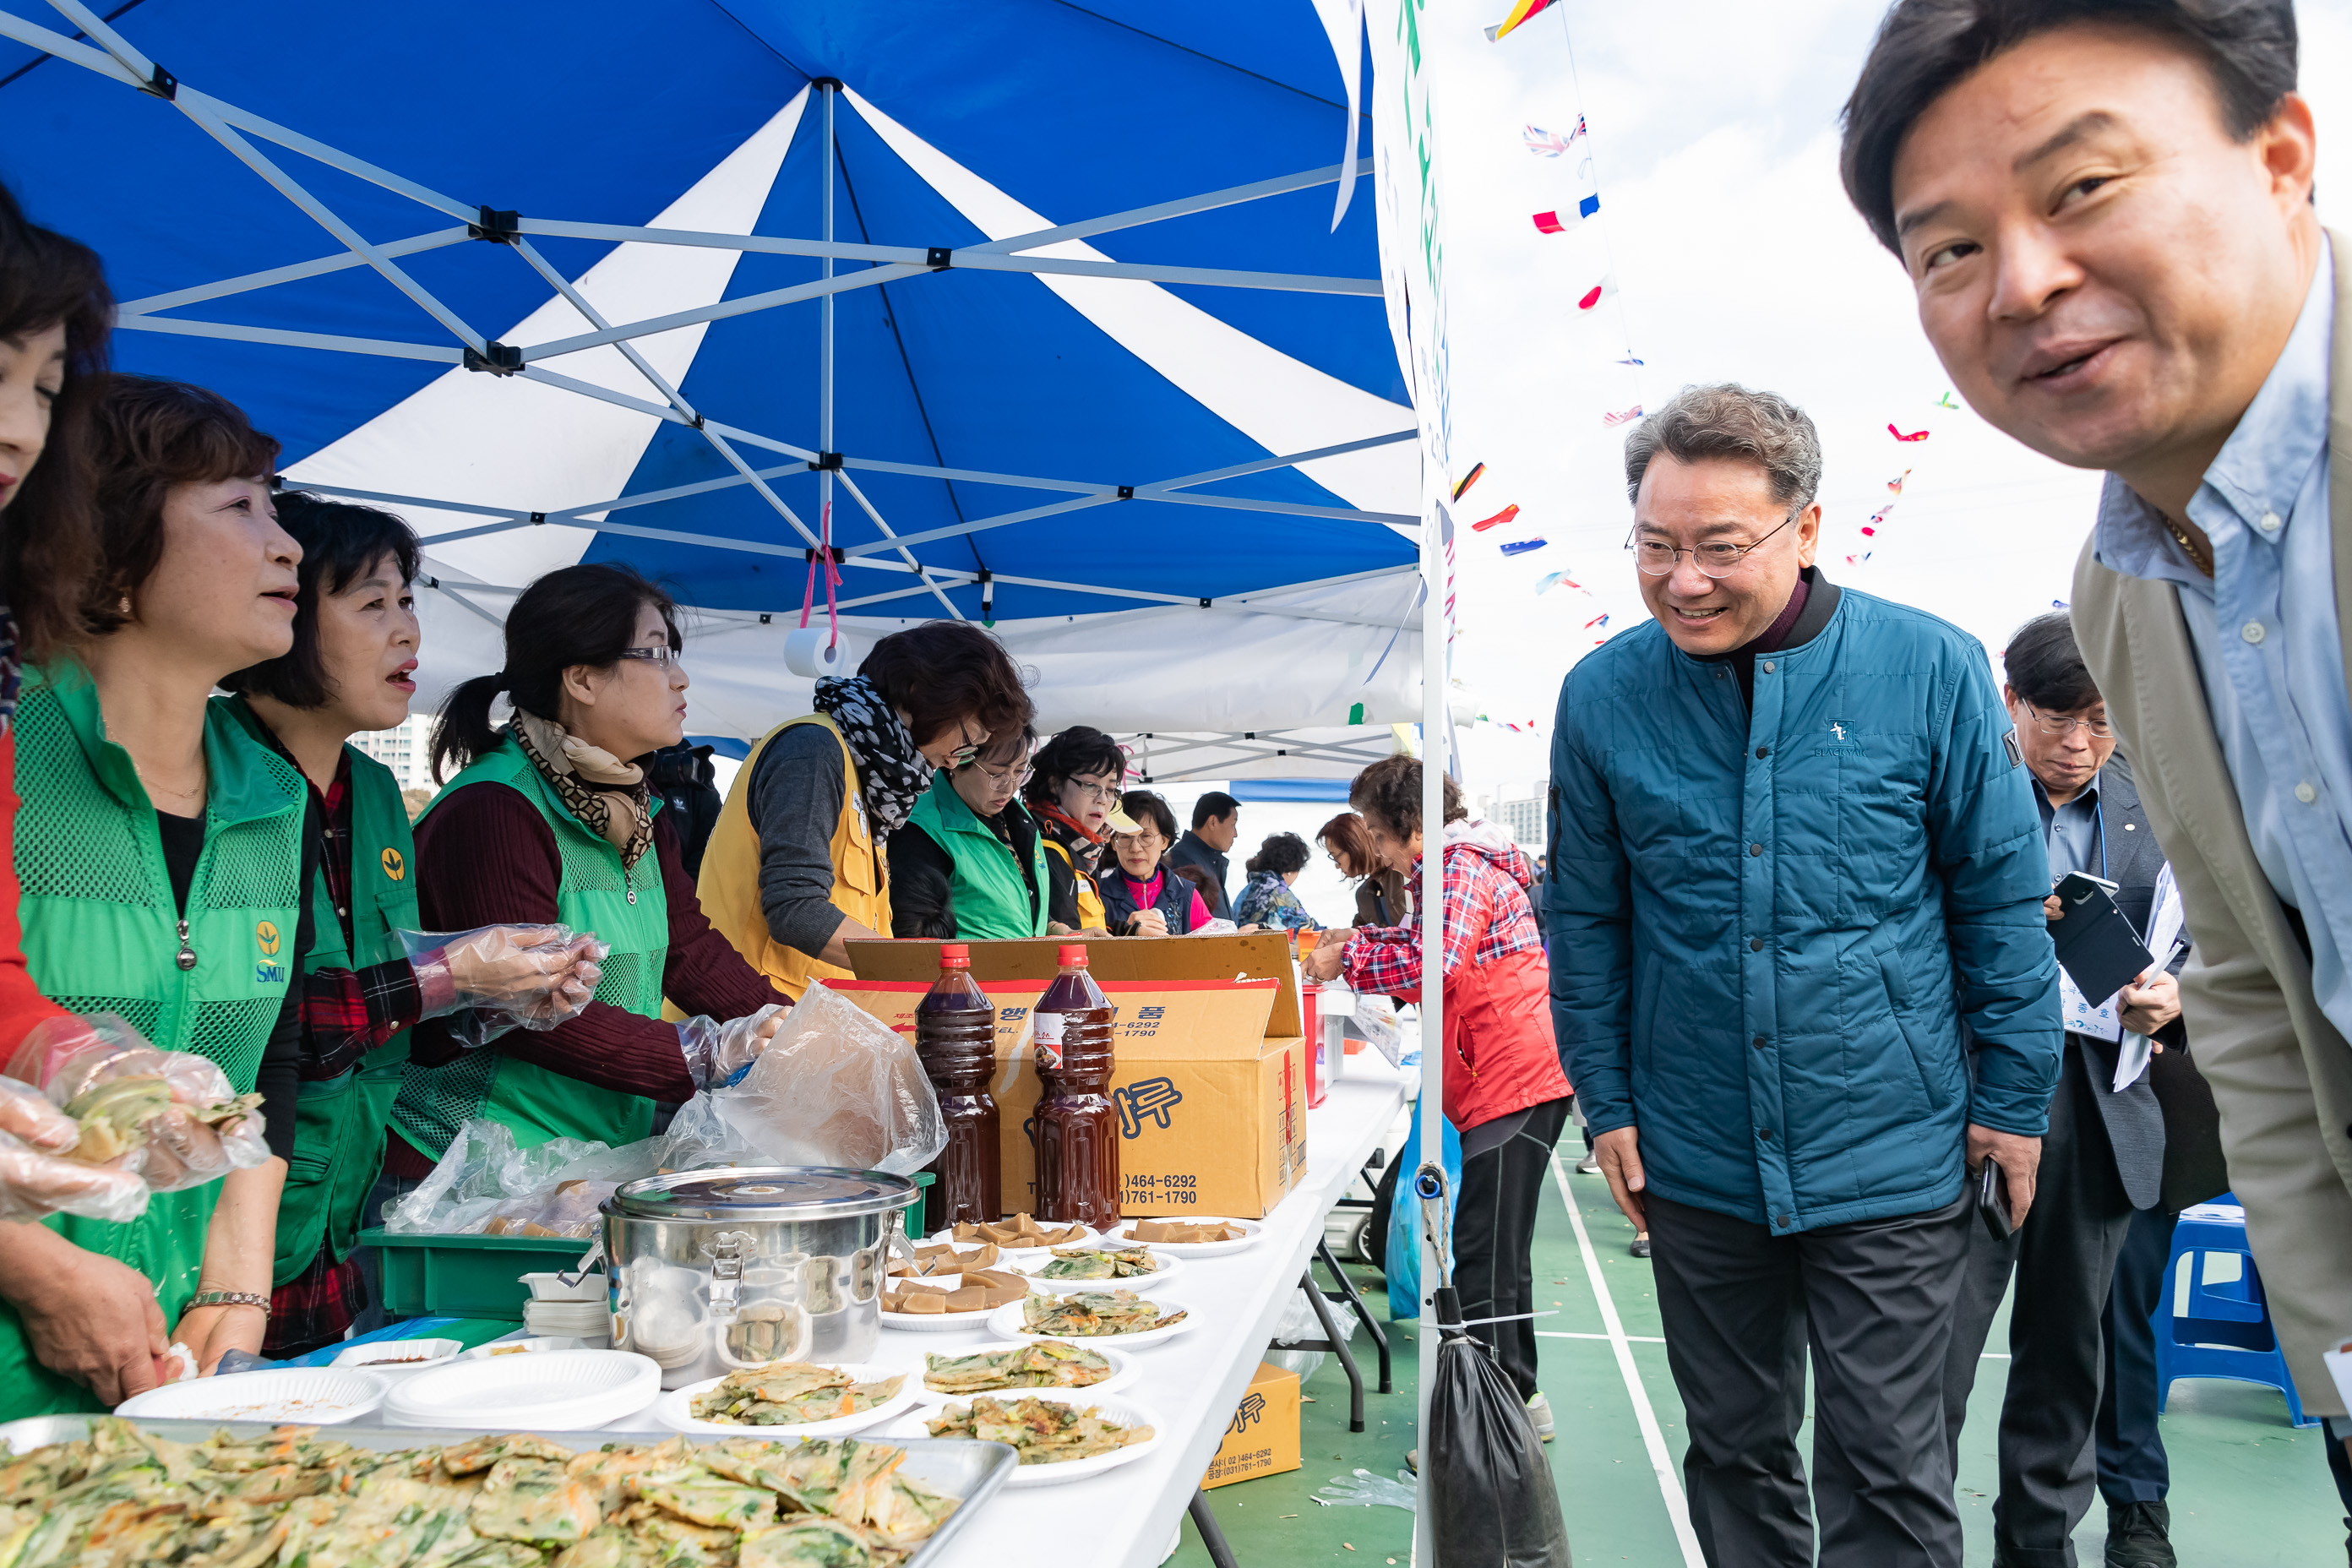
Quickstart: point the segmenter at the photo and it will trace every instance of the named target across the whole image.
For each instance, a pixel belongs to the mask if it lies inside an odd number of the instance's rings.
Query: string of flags
[[[1644,411],[1642,405],[1637,404],[1630,408],[1620,412],[1603,413],[1602,419],[1604,426],[1614,426],[1627,425],[1639,420],[1644,416]]]
[[[1472,524],[1473,532],[1482,532],[1493,528],[1511,522],[1517,516],[1520,509],[1517,503],[1512,503],[1492,516]]]
[[[1948,389],[1933,406],[1954,410],[1958,410],[1960,406],[1953,399],[1951,391]]]
[[[1452,500],[1458,503],[1465,493],[1486,473],[1486,464],[1478,461],[1454,487],[1452,492]]]
[[[1496,42],[1534,16],[1550,8],[1557,0],[1517,0],[1503,21],[1484,30],[1490,42]]]
[[[1544,547],[1549,542],[1545,538],[1538,537],[1530,539],[1507,542],[1500,545],[1500,552],[1507,556],[1523,554]]]
[[[1580,114],[1574,128],[1564,135],[1529,124],[1524,127],[1523,138],[1529,151],[1538,156],[1556,159],[1572,150],[1576,142],[1587,135],[1588,128],[1585,118]]]
[[[1886,426],[1889,432],[1897,442],[1911,443],[1920,442],[1928,438],[1930,431],[1925,428],[1907,434],[1900,430],[1897,426],[1891,422]]]

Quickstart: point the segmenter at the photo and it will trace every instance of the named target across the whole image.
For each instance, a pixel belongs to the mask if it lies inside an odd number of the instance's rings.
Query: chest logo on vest
[[[1837,753],[1859,753],[1862,749],[1853,726],[1843,720],[1832,720],[1826,724],[1827,738],[1824,743],[1824,750]]]
[[[257,924],[256,934],[259,951],[265,955],[275,955],[279,952],[282,938],[279,930],[273,922],[265,920]]]
[[[256,930],[257,943],[262,955],[256,963],[255,982],[257,985],[274,985],[285,982],[288,973],[285,965],[272,961],[282,946],[281,932],[274,922],[265,920],[257,923]]]
[[[380,858],[383,872],[388,879],[394,881],[404,880],[405,872],[404,858],[396,849],[388,847],[382,851]]]

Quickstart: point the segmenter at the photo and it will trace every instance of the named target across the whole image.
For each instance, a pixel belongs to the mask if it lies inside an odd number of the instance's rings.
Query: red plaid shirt
[[[1542,948],[1542,939],[1524,887],[1486,855],[1468,844],[1446,844],[1443,889],[1444,977],[1452,979],[1465,956],[1481,965],[1507,954]],[[1359,927],[1342,952],[1342,973],[1352,989],[1413,999],[1419,994],[1422,980],[1422,948],[1417,912],[1406,925],[1393,928]],[[1422,887],[1423,861],[1416,858],[1410,884],[1417,893]],[[1514,848],[1514,870],[1520,875],[1532,875],[1526,858]]]
[[[361,970],[322,969],[306,975],[302,1005],[305,1039],[303,1078],[313,1081],[333,1079],[356,1064],[359,1058],[416,1023],[424,1012],[424,1000],[414,968],[404,958]],[[348,945],[351,936],[352,869],[350,766],[347,755],[324,795],[311,785],[312,804],[324,840],[319,865]]]

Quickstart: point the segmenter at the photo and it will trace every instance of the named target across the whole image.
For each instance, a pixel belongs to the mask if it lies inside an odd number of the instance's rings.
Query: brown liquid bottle
[[[947,1145],[929,1168],[937,1177],[929,1197],[929,1223],[935,1229],[961,1223],[992,1223],[1002,1217],[1000,1113],[989,1089],[994,1068],[995,1007],[971,975],[968,945],[943,942],[940,953],[941,974],[917,1008],[915,1037],[919,1058],[936,1092],[947,1133]]]
[[[1087,972],[1087,949],[1083,943],[1063,944],[1058,952],[1059,972],[1034,1009],[1040,1096],[1034,1124],[1038,1218],[1057,1224],[1079,1223],[1102,1232],[1119,1222],[1119,1120],[1108,1094],[1114,1065],[1111,1005]]]

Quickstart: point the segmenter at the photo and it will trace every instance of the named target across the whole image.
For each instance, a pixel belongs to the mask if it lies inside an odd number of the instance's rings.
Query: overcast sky
[[[1812,415],[1826,446],[1822,567],[1832,580],[1932,610],[1981,637],[1996,654],[2012,626],[2065,597],[2098,479],[2030,453],[1967,411],[1937,406],[1950,386],[1918,329],[1908,279],[1847,205],[1836,175],[1836,118],[1885,6],[1866,0],[1565,0],[1499,42],[1448,47],[1440,119],[1457,468],[1488,465],[1457,513],[1465,524],[1517,503],[1515,522],[1464,540],[1454,672],[1492,718],[1549,722],[1564,670],[1596,640],[1647,619],[1622,543],[1630,521],[1622,477],[1622,430],[1603,425],[1604,413],[1661,404],[1685,384],[1731,380],[1783,393]],[[2303,76],[2322,135],[2322,213],[2330,216],[2330,149],[2352,136],[2352,0],[2303,0]],[[1462,740],[1472,789],[1514,795],[1545,776],[1548,739],[1478,725]],[[1586,116],[1601,217],[1559,236],[1538,234],[1530,215],[1575,203],[1575,160],[1534,157],[1521,138],[1526,123],[1565,133]],[[1580,320],[1573,300],[1613,271],[1621,314]],[[1898,506],[1874,540],[1857,532],[1903,469],[1912,469]],[[1592,593],[1533,587],[1552,571],[1566,571]],[[1513,558],[1499,554],[1501,541],[1540,537],[1547,546]],[[1898,445],[1887,424],[1930,437]]]

